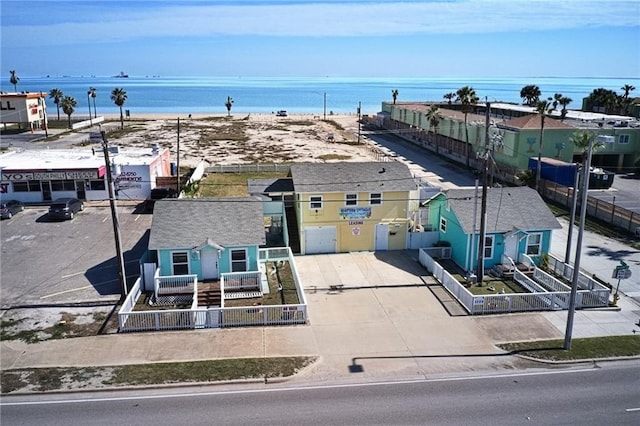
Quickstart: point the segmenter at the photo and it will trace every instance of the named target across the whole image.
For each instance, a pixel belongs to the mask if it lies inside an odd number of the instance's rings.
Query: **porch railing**
[[[222,273],[220,281],[222,291],[261,291],[261,271],[246,271],[242,272]]]
[[[170,294],[195,294],[194,292],[197,281],[197,275],[182,275],[158,276],[159,270],[157,270],[155,278],[155,284],[154,288],[156,297],[159,295]]]

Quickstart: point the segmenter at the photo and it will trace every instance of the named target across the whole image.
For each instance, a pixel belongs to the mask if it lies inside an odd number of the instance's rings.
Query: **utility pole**
[[[563,348],[570,351],[575,308],[578,282],[580,267],[582,240],[586,219],[587,203],[590,167],[595,136],[592,136],[589,141],[588,153],[586,163],[583,168],[582,179],[581,208],[579,228],[576,248],[576,252],[573,270],[572,282],[565,335]]]
[[[570,262],[572,235],[575,218],[575,212],[577,205],[577,201],[579,181],[579,168],[576,163],[576,167],[574,179],[574,185],[572,195],[572,203],[570,213],[570,221],[568,231],[567,243],[565,255],[565,264],[569,264]]]
[[[326,120],[326,100],[327,96],[326,92],[324,92],[323,97],[323,119]]]
[[[485,127],[485,148],[482,154],[482,196],[481,203],[480,230],[478,246],[477,284],[481,286],[483,282],[484,272],[484,256],[486,232],[487,201],[488,171],[489,141],[490,109],[490,102],[486,102]]]
[[[180,194],[181,188],[180,189],[181,184],[180,175],[180,119],[178,116],[177,123],[177,148],[176,171],[176,186],[177,194]]]
[[[103,129],[101,132],[102,140],[102,145],[105,161],[108,186],[108,192],[110,204],[114,236],[116,252],[117,267],[121,290],[121,299],[124,300],[128,293],[126,278],[125,265],[121,245],[121,241],[119,224],[114,194],[114,187],[110,159],[109,160],[108,142],[106,137],[106,133]]]
[[[359,102],[357,111],[358,115],[358,138],[357,140],[358,144],[360,143],[361,139],[361,102]]]

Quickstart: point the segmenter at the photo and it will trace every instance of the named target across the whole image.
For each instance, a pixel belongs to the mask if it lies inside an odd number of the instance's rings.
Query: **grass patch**
[[[333,126],[336,130],[345,130],[343,126],[339,123],[334,120],[323,120],[324,122],[329,124]]]
[[[308,357],[281,357],[279,358],[252,358],[176,363],[160,363],[115,367],[112,378],[104,383],[111,385],[148,385],[152,384],[225,381],[242,379],[284,377],[291,376],[314,360]]]
[[[200,181],[199,189],[201,197],[235,197],[248,196],[247,179],[265,179],[286,177],[287,172],[245,172],[243,173],[210,173]]]
[[[516,352],[523,355],[538,359],[557,361],[564,361],[621,357],[640,356],[640,336],[626,336],[613,336],[590,338],[572,339],[571,350],[566,352],[563,348],[563,340],[550,340],[527,342],[508,343],[499,345],[503,350]]]
[[[76,315],[66,312],[61,312],[62,318],[52,326],[40,328],[36,326],[30,329],[16,330],[26,318],[22,318],[17,320],[2,321],[0,335],[0,340],[4,341],[15,340],[21,340],[27,343],[35,343],[46,340],[93,336],[98,334],[103,324],[107,319],[107,315],[101,312],[93,313],[90,321],[75,322],[80,315]]]
[[[21,390],[29,387],[37,391],[49,391],[62,389],[104,386],[126,386],[225,381],[245,379],[262,379],[292,376],[303,368],[315,361],[315,357],[274,357],[270,358],[245,358],[187,362],[157,363],[133,365],[79,368],[41,368],[8,370],[1,373],[2,394]]]
[[[332,154],[326,154],[316,157],[320,159],[324,161],[339,160],[346,160],[351,158],[352,157],[348,155]]]

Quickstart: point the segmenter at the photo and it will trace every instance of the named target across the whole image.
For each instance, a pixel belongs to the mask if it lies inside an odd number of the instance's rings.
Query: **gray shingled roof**
[[[287,193],[293,193],[293,183],[291,178],[274,178],[272,179],[248,179],[248,191],[250,195],[269,194],[278,193],[276,194]]]
[[[341,192],[356,191],[373,192],[396,191],[408,191],[417,189],[415,182],[409,169],[404,163],[393,162],[348,162],[326,163],[299,163],[291,166],[291,174],[294,184],[295,192],[299,193],[322,192]]]
[[[158,200],[155,204],[148,248],[152,250],[171,248],[188,248],[200,246],[210,241],[222,246],[249,245],[261,245],[266,243],[263,219],[263,206],[259,198],[255,197],[231,198],[181,199],[168,199]]]
[[[522,230],[533,230],[558,229],[562,227],[536,191],[528,187],[517,187],[488,188],[486,233],[499,233],[511,231],[515,229]],[[445,192],[449,203],[460,221],[465,233],[471,233],[474,225],[473,215],[475,200],[475,189],[452,189]],[[480,229],[481,189],[478,189],[478,194],[476,220],[476,229]]]

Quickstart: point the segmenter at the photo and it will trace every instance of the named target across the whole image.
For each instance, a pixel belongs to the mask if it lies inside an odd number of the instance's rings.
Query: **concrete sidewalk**
[[[309,325],[288,327],[261,327],[105,335],[28,344],[20,341],[2,341],[0,361],[3,369],[36,367],[105,366],[170,361],[186,361],[244,357],[317,356],[319,360],[293,380],[311,380],[315,382],[422,378],[445,373],[512,369],[528,365],[525,361],[506,355],[494,345],[498,342],[563,338],[567,311],[484,316],[451,316],[426,284],[434,283],[410,252],[386,252],[382,253],[354,253],[296,257],[297,267],[307,294],[310,319]],[[577,311],[573,334],[574,338],[618,334],[631,334],[640,316],[640,306],[630,298],[622,297],[619,310]],[[342,291],[328,291],[328,283],[345,285]]]

